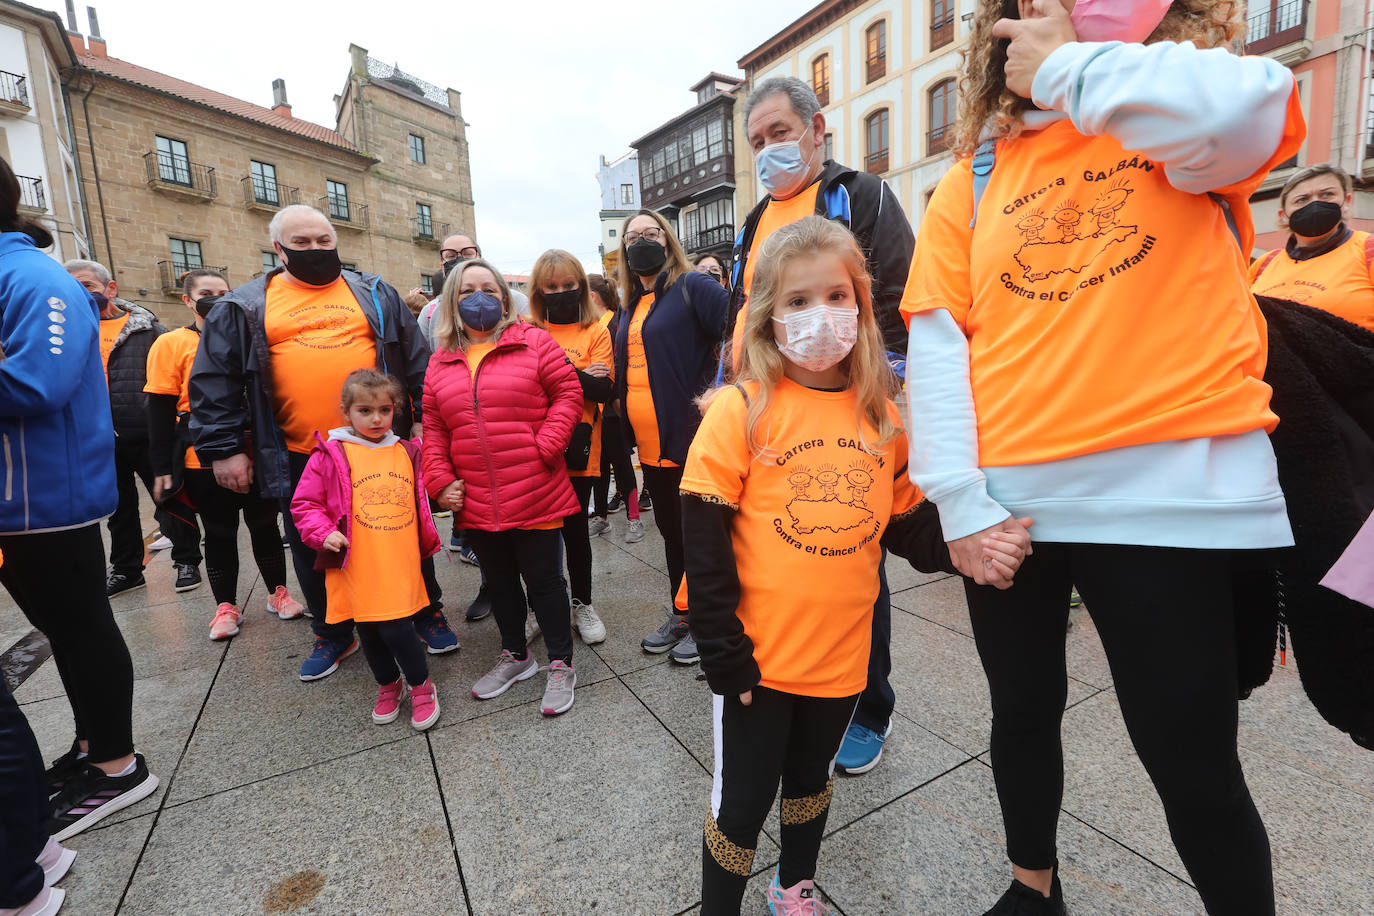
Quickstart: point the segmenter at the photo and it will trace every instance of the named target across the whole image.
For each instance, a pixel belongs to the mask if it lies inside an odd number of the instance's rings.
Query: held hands
[[[336,530],[330,533],[325,539],[322,545],[322,549],[336,553],[349,546],[349,542],[346,536],[341,532]]]
[[[163,495],[166,491],[170,490],[173,484],[173,480],[171,475],[159,475],[154,478],[153,495],[154,502],[161,502]]]
[[[1079,40],[1062,0],[1019,0],[1021,20],[1001,19],[994,25],[992,33],[995,37],[1010,39],[1005,68],[1006,85],[1013,93],[1024,98],[1030,98],[1033,81],[1040,67],[1048,56],[1064,44]]]
[[[752,703],[752,689],[739,694],[739,700],[743,706],[750,706]]]
[[[610,367],[601,362],[595,362],[590,364],[582,371],[591,376],[597,378],[606,378],[610,376],[611,372]]]
[[[1025,558],[1033,552],[1028,530],[1033,522],[1032,518],[1008,519],[999,524],[971,535],[947,543],[954,566],[961,574],[980,585],[991,585],[1002,590],[1010,589],[1014,575]]]
[[[248,493],[253,481],[253,469],[252,462],[246,454],[240,453],[229,458],[213,461],[213,471],[217,483],[221,486],[238,493],[243,494]]]
[[[440,505],[455,513],[460,512],[464,503],[465,485],[462,480],[457,480],[446,487],[439,495],[436,500]]]

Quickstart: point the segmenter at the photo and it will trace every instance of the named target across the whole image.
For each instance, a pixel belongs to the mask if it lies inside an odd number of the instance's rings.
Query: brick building
[[[233,286],[276,266],[267,224],[281,206],[305,202],[325,212],[337,228],[342,261],[378,273],[403,292],[427,284],[438,263],[438,245],[452,224],[471,230],[473,218],[467,147],[457,91],[444,91],[370,58],[362,47],[350,47],[351,64],[342,94],[335,97],[336,130],[293,117],[283,81],[273,83],[273,108],[266,108],[109,56],[103,39],[68,33],[78,62],[66,75],[81,175],[90,219],[92,256],[111,266],[123,297],[139,302],[173,323],[183,321],[177,280],[186,269],[202,266],[225,270]]]

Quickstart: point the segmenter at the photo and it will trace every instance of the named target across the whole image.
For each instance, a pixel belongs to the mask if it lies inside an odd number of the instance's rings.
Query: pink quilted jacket
[[[337,553],[322,550],[323,542],[332,531],[339,530],[352,542],[351,511],[352,490],[349,467],[341,441],[324,439],[316,432],[317,444],[294,491],[290,506],[292,515],[303,543],[317,552],[315,569],[344,568],[349,552],[347,548]],[[415,471],[421,557],[431,557],[442,548],[424,491],[419,448],[413,440],[402,440]]]
[[[583,395],[576,373],[556,341],[545,331],[519,321],[504,331],[495,348],[479,363],[475,384],[464,352],[439,348],[431,358],[424,385],[422,459],[426,488],[435,497],[458,478],[465,482],[465,501],[456,526],[489,531],[513,530],[562,519],[579,508],[564,462],[564,454],[583,409]]]

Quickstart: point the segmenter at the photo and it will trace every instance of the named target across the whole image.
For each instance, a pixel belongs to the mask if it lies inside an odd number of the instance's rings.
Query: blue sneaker
[[[463,541],[459,530],[455,528],[451,534],[448,548],[450,552],[461,552],[464,548]]]
[[[434,655],[439,655],[458,650],[460,647],[458,638],[449,626],[445,617],[441,611],[437,611],[431,616],[415,622],[415,628],[417,633],[426,644],[428,653]]]
[[[459,552],[460,559],[464,562],[474,566],[479,566],[479,560],[474,550],[470,546],[463,545]]]
[[[856,722],[850,722],[836,760],[836,767],[850,775],[863,774],[873,769],[881,759],[884,742],[891,732],[892,728],[891,721],[881,734]]]
[[[338,667],[341,661],[358,650],[359,644],[356,638],[352,638],[348,643],[344,644],[317,637],[313,651],[302,664],[299,677],[303,681],[311,681],[321,679],[333,673]]]

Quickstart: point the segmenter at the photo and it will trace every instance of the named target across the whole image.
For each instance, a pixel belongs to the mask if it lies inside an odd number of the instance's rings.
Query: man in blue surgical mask
[[[738,353],[743,328],[742,313],[752,284],[755,256],[766,237],[783,226],[810,215],[826,216],[849,227],[866,255],[873,282],[873,306],[893,368],[902,369],[908,338],[899,310],[914,247],[914,234],[895,195],[880,176],[844,166],[825,158],[826,121],[815,93],[803,80],[780,76],[760,82],[745,102],[744,119],[759,179],[767,194],[747,216],[733,252],[734,269],[730,311],[735,317],[730,353]],[[867,772],[877,765],[890,725],[895,699],[889,683],[890,601],[885,573],[875,607],[868,681],[836,761],[840,768],[852,774]],[[733,357],[723,357],[724,369],[732,369]]]

